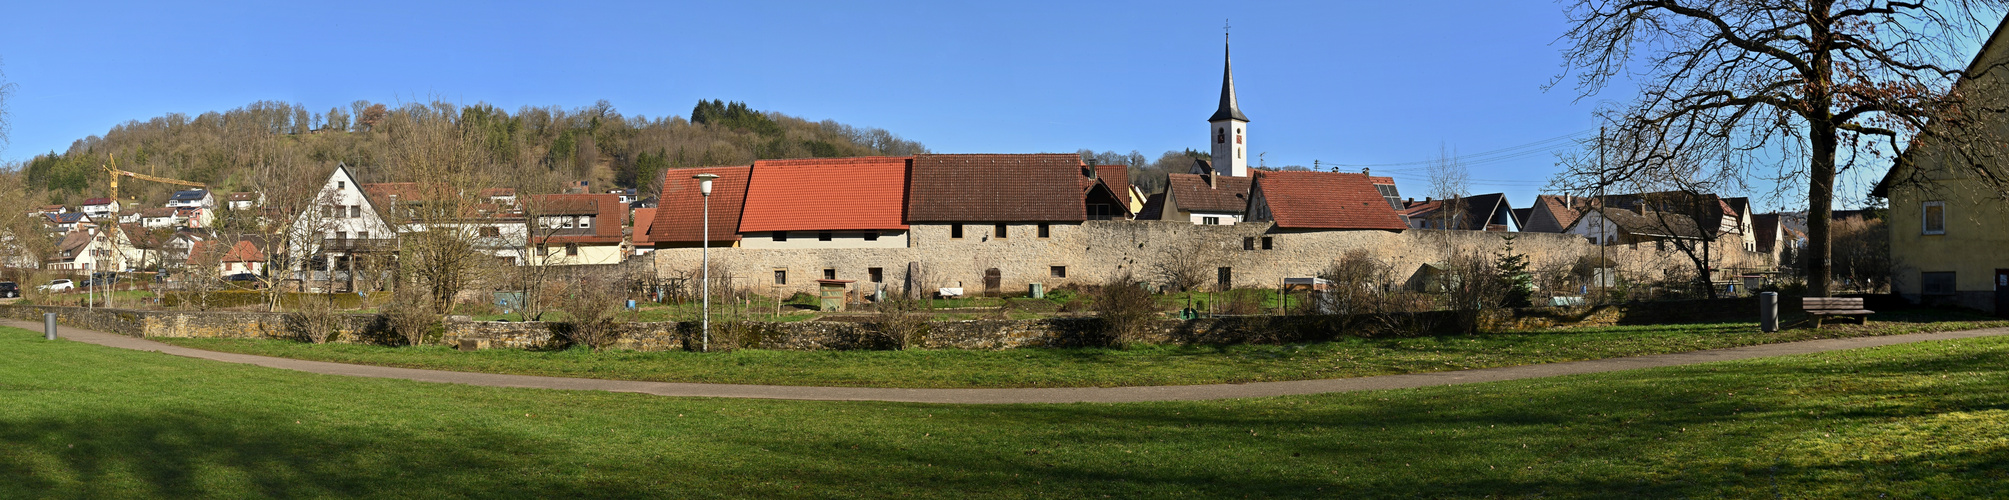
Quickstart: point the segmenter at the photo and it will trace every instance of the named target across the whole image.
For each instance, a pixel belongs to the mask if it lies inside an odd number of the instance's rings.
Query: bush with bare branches
[[[588,277],[574,284],[560,301],[568,317],[566,339],[572,344],[586,347],[592,350],[601,350],[619,340],[621,334],[618,322],[626,295],[618,285],[602,278]]]
[[[296,310],[286,315],[289,326],[304,339],[317,344],[325,343],[331,339],[334,333],[341,325],[342,318],[337,312],[332,298],[322,295],[301,296],[298,300]]]
[[[1127,273],[1103,283],[1093,296],[1094,309],[1103,323],[1104,331],[1119,344],[1128,344],[1144,341],[1151,332],[1153,324],[1158,320],[1158,306],[1156,298],[1143,287],[1143,283]]]
[[[394,293],[394,300],[382,308],[380,314],[390,331],[405,341],[405,345],[414,346],[420,345],[435,326],[439,325],[441,318],[431,307],[433,303],[428,293],[417,288],[408,285],[399,287]]]

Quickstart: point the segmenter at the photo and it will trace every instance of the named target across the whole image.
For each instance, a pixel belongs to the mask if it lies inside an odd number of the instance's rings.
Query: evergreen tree
[[[1529,264],[1527,256],[1515,252],[1513,246],[1515,235],[1507,234],[1502,236],[1505,243],[1503,250],[1496,257],[1497,278],[1500,282],[1500,290],[1504,290],[1501,305],[1505,307],[1531,307],[1534,289],[1532,276],[1527,270]]]

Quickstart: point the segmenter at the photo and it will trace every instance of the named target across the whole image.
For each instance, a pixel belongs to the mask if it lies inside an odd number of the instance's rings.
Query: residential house
[[[121,240],[117,231],[105,232],[90,227],[66,233],[58,243],[54,253],[47,259],[46,268],[56,270],[94,271],[127,269],[125,257],[122,252],[118,251]]]
[[[1401,231],[1408,228],[1377,187],[1376,179],[1365,174],[1301,171],[1258,171],[1255,176],[1250,195],[1249,222],[1274,222],[1273,234],[1249,238],[1243,242],[1243,250],[1274,250],[1285,242],[1276,240],[1294,232],[1353,230]]]
[[[257,238],[233,238],[198,242],[191,250],[186,258],[186,264],[191,266],[214,265],[221,276],[241,274],[261,275],[266,271],[267,258]]]
[[[1408,201],[1401,213],[1409,222],[1411,229],[1442,229],[1504,232],[1517,231],[1519,226],[1503,193],[1488,194],[1458,197],[1446,200],[1433,200],[1428,198],[1421,202]]]
[[[97,225],[91,218],[80,212],[48,213],[44,211],[43,216],[45,224],[50,231],[56,233],[67,233],[81,229],[93,227]]]
[[[346,164],[338,164],[325,181],[317,199],[318,209],[311,209],[296,215],[291,226],[297,229],[286,237],[284,254],[299,257],[290,259],[294,279],[325,282],[346,282],[353,288],[356,276],[352,275],[358,256],[386,254],[395,250],[397,234],[377,206],[378,200],[393,201],[397,192],[380,186],[376,189],[379,199],[366,192]]]
[[[1538,195],[1533,205],[1526,210],[1526,215],[1522,217],[1521,232],[1562,233],[1581,216],[1581,210],[1589,208],[1583,198],[1577,198],[1567,195]]]
[[[612,194],[617,195],[621,203],[628,204],[635,202],[638,198],[636,189],[630,188],[624,189],[612,189],[607,191],[607,194]]]
[[[1239,223],[1244,219],[1248,205],[1248,191],[1254,179],[1250,177],[1235,177],[1209,173],[1168,174],[1166,191],[1155,196],[1155,207],[1145,207],[1145,212],[1156,210],[1156,220],[1178,220],[1200,225],[1223,225]],[[1195,160],[1201,164],[1205,160]]]
[[[247,210],[262,207],[265,201],[264,193],[260,192],[232,192],[227,195],[227,208],[230,210]]]
[[[1898,157],[1894,165],[1870,193],[1888,200],[1889,255],[1894,293],[1917,302],[1962,306],[2009,318],[2009,251],[2009,204],[2000,196],[2001,180],[2009,167],[1999,156],[1998,138],[2009,132],[2009,118],[1996,111],[2009,101],[2009,78],[2000,67],[2009,63],[2009,19],[2005,19],[1987,39],[1965,70],[1969,76],[1954,83],[1954,92],[1963,97],[1963,108],[1981,110],[1968,121],[1953,125],[1933,121]]]
[[[116,200],[109,198],[91,198],[84,200],[80,207],[80,212],[94,219],[100,219],[115,214],[120,211],[121,207],[120,203]]]
[[[529,225],[528,243],[531,249],[522,265],[596,265],[619,264],[624,260],[626,252],[623,231],[628,208],[615,194],[555,194],[532,196],[522,216]]]
[[[1657,247],[1664,247],[1664,240],[1674,239],[1687,240],[1703,240],[1708,238],[1692,218],[1684,214],[1668,211],[1651,211],[1636,212],[1624,208],[1593,206],[1578,217],[1576,222],[1565,229],[1564,233],[1582,236],[1590,240],[1593,245],[1626,245],[1646,243],[1655,243]]]
[[[69,212],[66,206],[60,205],[46,205],[38,208],[38,213],[43,214],[61,214]]]
[[[176,208],[164,207],[140,209],[139,214],[139,223],[146,228],[170,228],[180,225],[179,212]]]
[[[653,223],[657,209],[652,207],[633,209],[630,228],[630,247],[633,252],[630,256],[641,256],[653,252],[655,244],[652,229],[655,227]]]
[[[207,189],[177,190],[163,206],[173,208],[200,208],[213,209],[215,205],[215,199]]]
[[[662,203],[656,211],[650,231],[651,242],[658,248],[730,247],[739,245],[741,239],[739,226],[752,170],[751,165],[735,166],[680,168],[666,171],[661,196]],[[700,191],[700,182],[692,176],[702,174],[717,175],[710,197],[703,196]],[[706,224],[707,207],[710,216]]]
[[[204,207],[181,207],[175,209],[174,217],[177,223],[186,227],[199,229],[212,227],[214,220],[214,211]]]

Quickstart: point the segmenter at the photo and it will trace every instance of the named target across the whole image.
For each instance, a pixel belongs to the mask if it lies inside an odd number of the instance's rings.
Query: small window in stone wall
[[[1008,233],[1008,227],[1004,224],[996,224],[994,230],[994,237],[1002,239],[1007,237]]]
[[[1066,266],[1050,266],[1050,276],[1053,278],[1067,278],[1067,270]]]
[[[829,231],[823,231],[818,233],[818,241],[832,241],[833,237],[833,233]]]
[[[773,277],[774,285],[787,285],[787,269],[775,269],[773,272]]]
[[[1050,226],[1047,224],[1039,224],[1037,227],[1037,238],[1050,238]]]
[[[1245,251],[1254,250],[1255,248],[1255,237],[1245,237],[1243,241],[1243,248]]]
[[[1261,248],[1264,250],[1274,250],[1273,238],[1266,236],[1261,238]]]
[[[824,279],[829,280],[836,280],[836,270],[832,268],[825,268],[823,272]]]
[[[1922,272],[1921,277],[1921,291],[1923,295],[1932,296],[1947,296],[1954,295],[1956,290],[1955,272]]]
[[[964,237],[963,224],[955,224],[951,226],[951,238],[959,239]]]
[[[868,277],[871,282],[876,283],[883,283],[884,279],[883,268],[873,267],[868,269]]]

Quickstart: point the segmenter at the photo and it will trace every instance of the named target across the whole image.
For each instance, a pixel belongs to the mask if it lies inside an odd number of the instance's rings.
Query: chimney
[[[1363,167],[1362,174],[1365,176],[1371,176],[1371,168],[1365,167]]]
[[[1093,159],[1087,159],[1086,162],[1087,167],[1086,170],[1086,176],[1091,179],[1096,179],[1098,176],[1096,169],[1097,164],[1097,160]]]
[[[1216,179],[1221,173],[1217,171],[1216,171],[1205,174],[1206,179],[1210,189],[1217,189],[1217,184]]]

